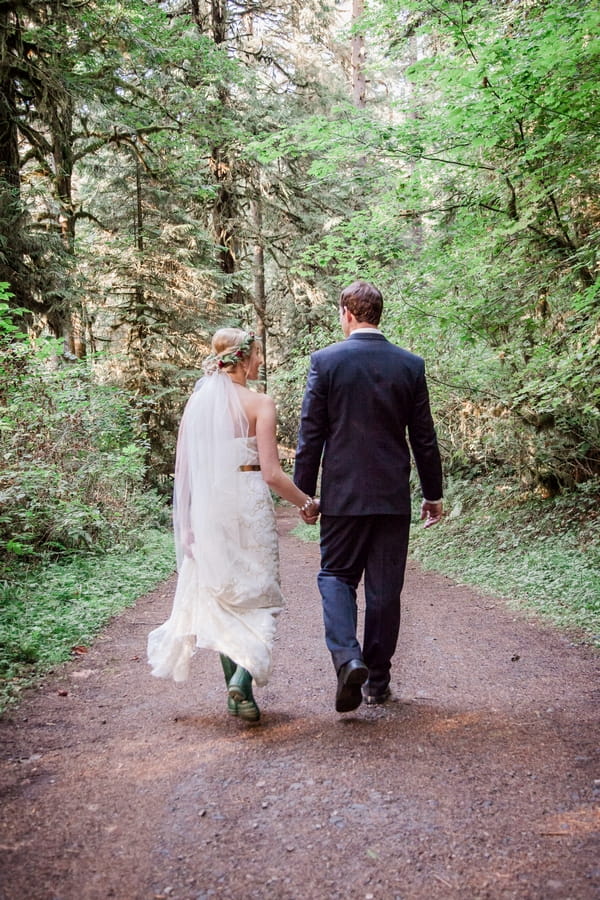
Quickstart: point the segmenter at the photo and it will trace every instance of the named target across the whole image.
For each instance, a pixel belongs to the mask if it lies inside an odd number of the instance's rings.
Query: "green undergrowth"
[[[38,678],[69,658],[76,650],[89,644],[100,629],[114,615],[129,606],[174,570],[174,550],[171,530],[149,530],[139,549],[117,548],[104,554],[75,554],[62,561],[15,566],[0,580],[0,712],[16,700],[20,692]]]
[[[425,530],[415,516],[411,533],[411,557],[419,561],[423,568],[447,575],[458,582],[505,599],[508,605],[530,610],[560,627],[581,629],[587,640],[600,645],[600,545],[598,497],[599,483],[584,485],[576,491],[556,498],[544,499],[517,491],[501,484],[485,483],[451,482],[447,487],[445,500],[446,514],[441,524]],[[302,540],[318,540],[318,529],[302,525],[294,531]]]
[[[414,526],[412,536],[412,555],[424,568],[441,572],[461,583],[473,586],[506,599],[511,606],[527,608],[560,626],[581,629],[590,640],[600,644],[600,537],[598,533],[599,515],[597,505],[598,484],[589,484],[562,496],[544,499],[519,493],[502,485],[458,484],[449,485],[446,502],[447,514],[440,526],[425,530]]]

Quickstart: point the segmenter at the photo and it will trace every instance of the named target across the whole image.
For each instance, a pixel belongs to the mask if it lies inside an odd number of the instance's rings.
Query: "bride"
[[[178,578],[172,613],[167,621],[148,635],[148,658],[154,676],[186,681],[192,656],[198,647],[218,651],[228,687],[227,711],[249,722],[259,721],[260,713],[252,692],[252,683],[266,685],[270,672],[275,620],[283,605],[279,576],[278,544],[274,510],[269,488],[299,508],[304,521],[314,524],[318,519],[319,502],[298,489],[281,468],[276,445],[276,409],[272,398],[248,389],[247,381],[256,380],[262,359],[261,348],[253,333],[235,328],[222,328],[213,335],[212,353],[204,363],[204,377],[199,381],[183,412],[177,443],[173,512]]]

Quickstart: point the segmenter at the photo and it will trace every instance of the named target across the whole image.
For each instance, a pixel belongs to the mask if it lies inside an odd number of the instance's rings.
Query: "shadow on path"
[[[600,892],[600,831],[598,754],[597,653],[567,634],[550,629],[507,609],[502,602],[410,566],[403,598],[403,622],[393,678],[396,699],[387,706],[339,716],[332,708],[336,681],[324,643],[316,581],[318,546],[302,544],[289,533],[297,521],[288,509],[279,512],[283,588],[289,605],[280,620],[271,683],[257,693],[264,721],[254,728],[226,716],[224,685],[216,655],[204,651],[195,657],[191,680],[183,687],[151,678],[145,660],[146,634],[169,613],[174,584],[173,578],[111,623],[85,657],[66,665],[2,722],[0,897],[4,900],[167,900],[271,898],[275,900],[411,900],[419,898],[504,898],[596,900]]]

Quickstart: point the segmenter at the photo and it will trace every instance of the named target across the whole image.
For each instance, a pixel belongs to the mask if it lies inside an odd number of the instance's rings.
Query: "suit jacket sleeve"
[[[426,499],[433,501],[441,499],[443,494],[442,466],[433,419],[431,414],[428,390],[423,367],[422,373],[417,385],[414,403],[408,425],[408,435],[423,494]]]
[[[299,488],[310,496],[316,495],[319,469],[323,450],[328,431],[328,414],[327,393],[325,387],[325,378],[320,371],[318,359],[312,355],[302,407],[294,473],[294,481]]]

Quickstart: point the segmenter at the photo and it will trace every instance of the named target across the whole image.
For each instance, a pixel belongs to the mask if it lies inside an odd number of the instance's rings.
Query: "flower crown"
[[[228,350],[219,354],[215,354],[208,357],[205,362],[203,367],[207,375],[211,374],[218,370],[222,370],[229,365],[235,366],[248,356],[255,339],[255,332],[249,331],[237,347]]]
[[[236,365],[242,360],[249,355],[255,336],[254,332],[249,331],[244,338],[236,348],[222,354],[217,354],[217,366],[221,369],[228,365]]]

